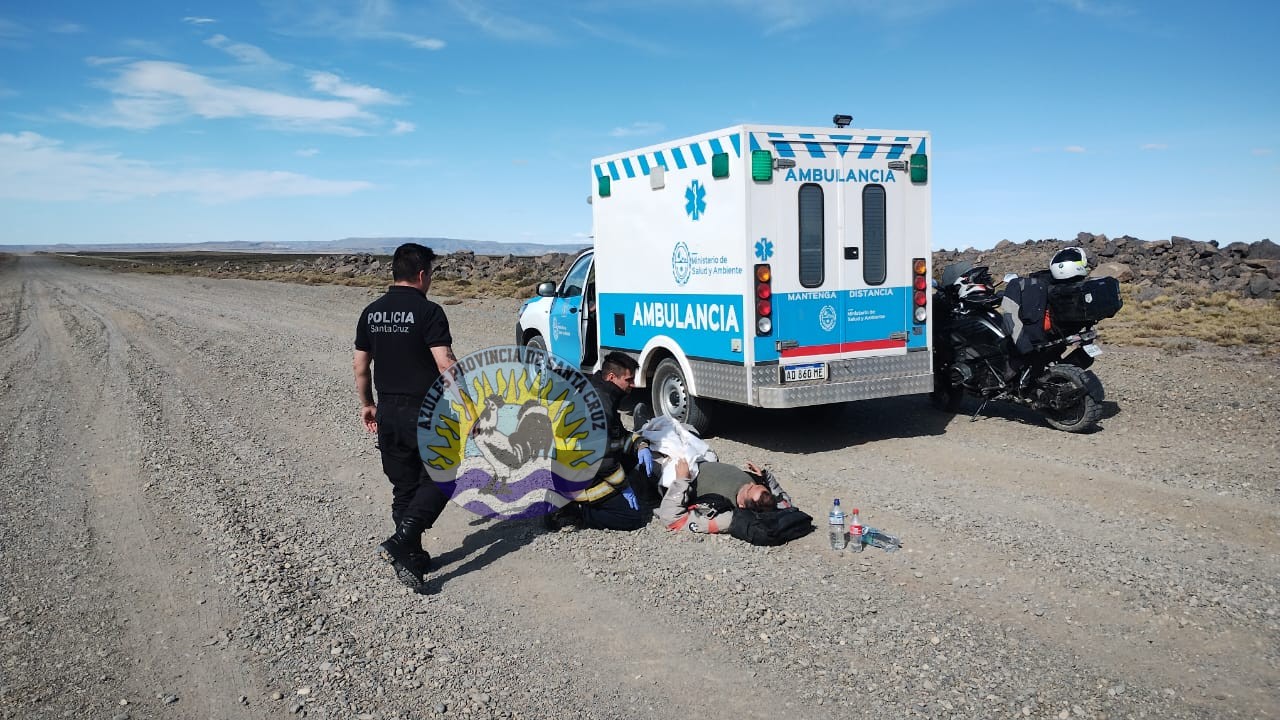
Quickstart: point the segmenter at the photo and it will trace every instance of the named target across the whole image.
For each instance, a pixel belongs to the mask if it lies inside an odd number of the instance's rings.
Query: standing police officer
[[[406,243],[397,248],[392,260],[393,282],[385,294],[363,310],[357,324],[353,365],[362,421],[368,431],[377,435],[383,469],[393,487],[392,516],[396,532],[378,547],[383,559],[393,565],[398,579],[413,590],[423,590],[425,574],[430,570],[430,557],[421,546],[422,533],[435,523],[449,499],[427,475],[420,457],[417,436],[419,414],[423,400],[437,378],[457,362],[451,347],[452,340],[447,318],[441,306],[427,299],[435,255],[431,249],[415,243]],[[372,390],[376,387],[378,400],[375,405]],[[376,365],[376,372],[371,375],[371,365]]]

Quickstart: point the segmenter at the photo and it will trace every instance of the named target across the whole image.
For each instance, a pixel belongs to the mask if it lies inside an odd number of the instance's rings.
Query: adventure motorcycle
[[[1052,428],[1075,433],[1092,431],[1101,417],[1104,392],[1101,382],[1089,368],[1101,352],[1094,324],[1115,314],[1122,305],[1118,282],[1113,278],[1083,279],[1088,272],[1083,251],[1073,247],[1056,255],[1049,271],[1036,272],[1026,277],[1006,276],[1004,292],[997,292],[987,267],[949,266],[934,291],[934,353],[935,387],[932,397],[937,407],[956,413],[966,393],[981,400],[974,419],[990,401],[1012,401],[1038,410]],[[1062,253],[1068,253],[1068,261],[1058,262]]]

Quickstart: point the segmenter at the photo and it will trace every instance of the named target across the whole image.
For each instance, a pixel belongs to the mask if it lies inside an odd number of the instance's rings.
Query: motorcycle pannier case
[[[1100,277],[1077,282],[1050,285],[1048,301],[1054,321],[1069,324],[1090,325],[1102,320],[1113,317],[1122,306],[1119,283],[1114,277]]]

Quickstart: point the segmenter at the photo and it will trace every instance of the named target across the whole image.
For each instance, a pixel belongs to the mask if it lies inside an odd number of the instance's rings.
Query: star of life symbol
[[[836,312],[832,305],[825,305],[820,309],[819,316],[819,321],[821,328],[825,331],[829,332],[833,330],[836,324]]]
[[[706,188],[697,180],[693,180],[690,185],[686,190],[684,195],[686,200],[685,210],[692,220],[697,221],[705,213],[706,207]]]
[[[767,262],[772,256],[774,252],[772,241],[766,238],[762,238],[755,243],[754,250],[755,257],[761,262]]]
[[[528,518],[550,513],[581,495],[592,483],[607,448],[607,428],[599,397],[589,380],[576,368],[537,348],[501,345],[467,355],[437,381],[423,402],[418,421],[419,452],[428,475],[452,501],[483,517]]]

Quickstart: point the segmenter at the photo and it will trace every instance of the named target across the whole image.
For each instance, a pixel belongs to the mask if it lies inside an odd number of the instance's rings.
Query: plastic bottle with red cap
[[[861,522],[858,508],[853,508],[851,514],[849,522],[849,533],[848,548],[853,552],[861,552],[863,549],[863,540],[864,528]]]

